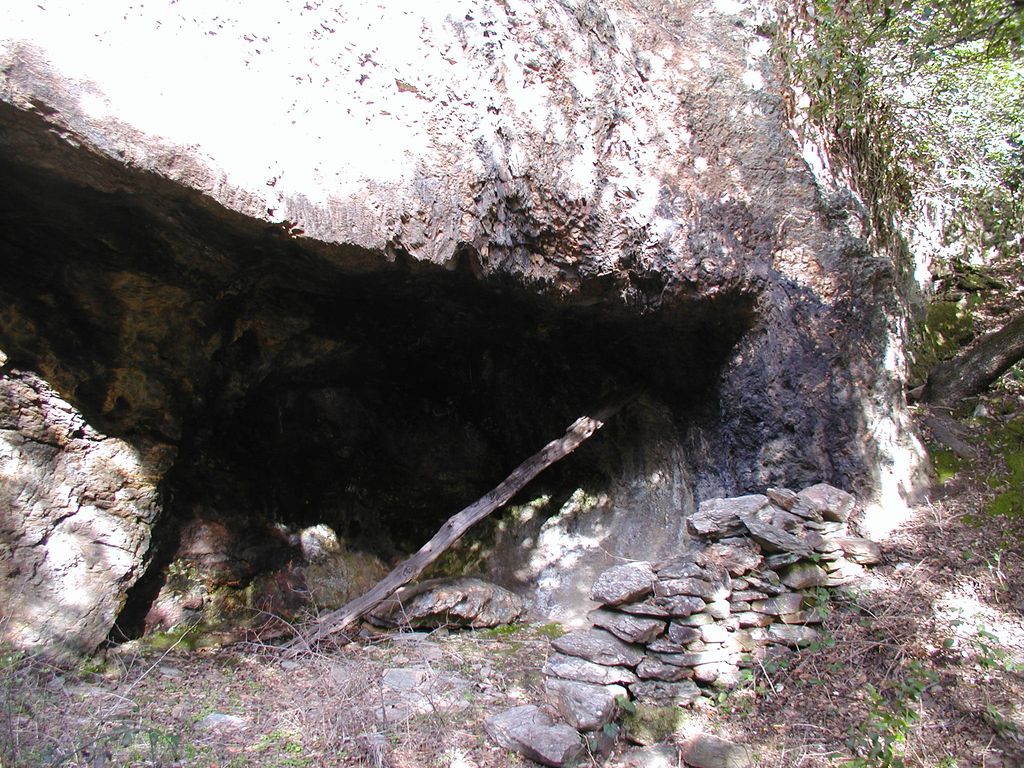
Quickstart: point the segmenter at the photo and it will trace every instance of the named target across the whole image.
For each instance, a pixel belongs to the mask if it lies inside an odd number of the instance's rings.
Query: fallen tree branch
[[[569,427],[564,436],[549,443],[545,447],[518,466],[506,479],[487,494],[447,520],[433,537],[414,554],[398,566],[366,593],[342,607],[319,618],[316,629],[310,636],[295,638],[283,647],[287,654],[293,656],[310,649],[318,642],[329,636],[344,633],[400,588],[419,576],[474,525],[487,517],[506,503],[544,469],[571,453],[599,429],[632,398],[624,398],[600,410],[593,415],[579,418]]]

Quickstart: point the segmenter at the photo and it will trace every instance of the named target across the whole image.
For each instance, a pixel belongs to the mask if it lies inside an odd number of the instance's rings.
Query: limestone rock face
[[[556,619],[593,609],[585,588],[614,561],[664,558],[687,541],[685,517],[710,496],[818,482],[864,492],[914,486],[914,455],[906,424],[901,382],[890,372],[902,349],[899,301],[908,271],[895,255],[871,251],[862,213],[836,186],[812,147],[795,144],[755,7],[702,0],[680,4],[450,0],[434,3],[264,4],[210,0],[187,12],[178,3],[109,7],[0,3],[0,208],[11,225],[0,228],[0,347],[18,370],[35,372],[86,417],[86,424],[137,451],[140,476],[163,482],[164,496],[144,503],[159,523],[160,567],[174,561],[180,531],[224,529],[226,542],[281,521],[292,531],[327,524],[353,549],[390,555],[414,551],[444,521],[612,392],[641,391],[547,498],[560,503],[511,520],[480,565],[487,577],[530,595],[533,609]],[[142,565],[144,545],[127,571],[129,584]],[[260,562],[289,560],[285,547]]]
[[[89,427],[82,415],[37,376],[6,368],[0,375],[0,606],[2,639],[17,646],[34,648],[56,658],[91,652],[105,640],[131,586],[142,574],[154,522],[158,513],[156,480],[170,456],[143,455],[125,442],[106,436]]]

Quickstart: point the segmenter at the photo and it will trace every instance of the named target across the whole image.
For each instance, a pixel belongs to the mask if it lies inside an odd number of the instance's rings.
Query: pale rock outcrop
[[[159,512],[156,482],[172,457],[157,450],[146,455],[123,441],[104,435],[91,427],[76,409],[37,376],[6,368],[0,372],[0,638],[19,647],[32,648],[52,657],[63,658],[94,651],[106,638],[130,588],[145,568],[152,526]]]

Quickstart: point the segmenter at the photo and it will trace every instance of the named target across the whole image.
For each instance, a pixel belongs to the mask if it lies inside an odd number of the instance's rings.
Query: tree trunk
[[[606,421],[625,405],[628,399],[614,403],[600,410],[593,416],[584,416],[575,421],[561,438],[554,440],[521,464],[501,483],[487,494],[446,521],[432,538],[413,555],[394,569],[368,592],[337,610],[320,617],[317,628],[310,636],[296,638],[283,647],[291,655],[295,655],[331,635],[344,632],[400,588],[419,576],[469,529],[505,504],[531,480],[547,467],[568,455],[603,426]]]
[[[925,401],[940,405],[952,406],[962,399],[982,393],[1002,374],[1024,357],[1024,313],[1011,320],[998,330],[986,335],[962,351],[951,360],[936,365],[930,373],[923,397]]]

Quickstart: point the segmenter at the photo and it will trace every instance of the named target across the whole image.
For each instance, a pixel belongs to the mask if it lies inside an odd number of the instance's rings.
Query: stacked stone
[[[821,637],[815,626],[822,618],[821,589],[850,583],[863,572],[863,565],[878,562],[881,553],[876,542],[848,535],[847,522],[856,502],[850,494],[821,483],[796,493],[787,489],[769,489],[766,494],[705,501],[686,523],[693,538],[689,549],[665,563],[633,562],[609,568],[595,581],[591,597],[603,605],[589,615],[593,626],[558,638],[544,670],[549,698],[566,721],[579,731],[597,730],[615,717],[617,699],[627,698],[655,706],[688,705],[701,696],[702,686],[731,687],[739,682],[742,668],[756,665],[770,654],[808,646]]]

